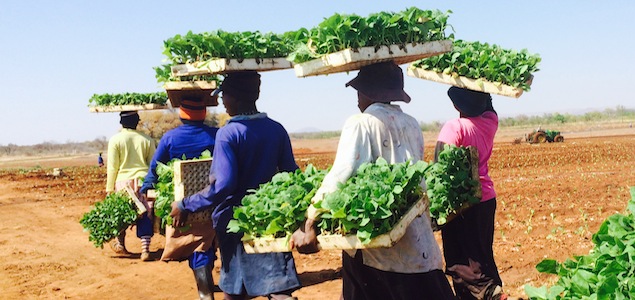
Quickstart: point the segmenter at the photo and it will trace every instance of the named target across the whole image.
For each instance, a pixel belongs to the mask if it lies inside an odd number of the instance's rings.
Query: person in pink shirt
[[[492,99],[489,94],[456,87],[451,87],[448,91],[448,95],[460,116],[445,123],[439,134],[435,150],[435,161],[445,144],[460,146],[472,146],[477,149],[479,157],[479,164],[478,168],[482,192],[481,202],[467,209],[441,229],[444,256],[446,265],[446,273],[452,276],[453,284],[457,298],[462,299],[507,299],[502,290],[502,281],[498,272],[493,253],[494,222],[496,206],[496,194],[493,183],[488,172],[488,162],[491,157],[495,134],[498,128],[498,116],[492,105]]]

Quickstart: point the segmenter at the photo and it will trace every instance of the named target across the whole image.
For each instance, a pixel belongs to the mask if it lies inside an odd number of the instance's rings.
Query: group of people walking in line
[[[136,112],[121,113],[122,130],[109,141],[107,167],[108,171],[107,188],[109,192],[127,184],[135,184],[137,178],[144,178],[143,185],[137,187],[142,200],[156,181],[156,162],[165,163],[174,158],[194,158],[204,150],[210,150],[213,154],[208,187],[172,204],[171,216],[175,228],[185,225],[190,215],[210,210],[215,237],[213,242],[192,252],[188,260],[195,277],[200,299],[213,299],[212,267],[218,246],[221,262],[219,287],[226,299],[248,299],[255,296],[265,296],[269,299],[297,299],[291,295],[302,286],[297,273],[293,256],[290,252],[246,254],[239,233],[227,233],[227,225],[233,214],[233,208],[240,205],[247,191],[269,181],[277,172],[292,172],[299,168],[294,159],[289,135],[283,126],[257,109],[256,104],[260,91],[260,76],[255,70],[227,74],[219,88],[213,92],[220,95],[230,121],[219,129],[203,124],[206,108],[203,99],[192,98],[182,102],[179,114],[184,124],[164,134],[156,148],[153,139],[135,130],[140,118]],[[494,217],[496,208],[496,195],[492,181],[488,174],[488,163],[499,121],[490,94],[452,87],[447,93],[460,117],[449,121],[440,130],[435,150],[435,158],[445,144],[476,147],[479,155],[479,174],[482,187],[482,200],[442,228],[443,254],[434,237],[429,213],[418,217],[409,225],[403,237],[393,247],[342,251],[342,299],[506,299],[493,254]],[[424,140],[417,120],[404,112],[395,102],[409,103],[412,99],[404,90],[403,70],[393,62],[384,62],[362,67],[354,79],[345,84],[357,90],[357,103],[360,113],[349,117],[344,124],[333,165],[312,200],[319,200],[353,175],[361,164],[376,161],[380,156],[391,163],[423,160]],[[290,245],[301,253],[314,253],[318,251],[316,225],[322,212],[311,205],[307,212],[307,221],[291,236]],[[153,232],[150,212],[137,221],[137,235],[142,241],[141,260],[149,260],[149,245]],[[117,253],[127,253],[123,233],[110,244]],[[446,276],[451,276],[452,286]]]

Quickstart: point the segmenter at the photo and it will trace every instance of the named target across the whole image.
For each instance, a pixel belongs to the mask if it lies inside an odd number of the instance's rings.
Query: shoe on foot
[[[113,252],[114,252],[117,254],[123,255],[127,255],[130,254],[126,249],[124,245],[122,245],[117,239],[113,239],[109,244]]]
[[[151,260],[150,255],[150,253],[148,252],[142,252],[140,256],[141,261],[149,261]]]

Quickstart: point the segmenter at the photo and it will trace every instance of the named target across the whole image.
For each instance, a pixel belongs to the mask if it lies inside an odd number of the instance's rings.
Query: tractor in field
[[[564,142],[564,137],[560,133],[560,131],[550,130],[546,130],[538,129],[526,135],[525,138],[526,141],[532,144],[550,142]]]

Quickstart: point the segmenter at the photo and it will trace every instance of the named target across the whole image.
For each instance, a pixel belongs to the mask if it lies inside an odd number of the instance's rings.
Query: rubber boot
[[[194,274],[196,281],[200,300],[214,300],[213,294],[214,286],[212,274],[212,266],[213,265],[209,264],[204,266],[193,269]]]

